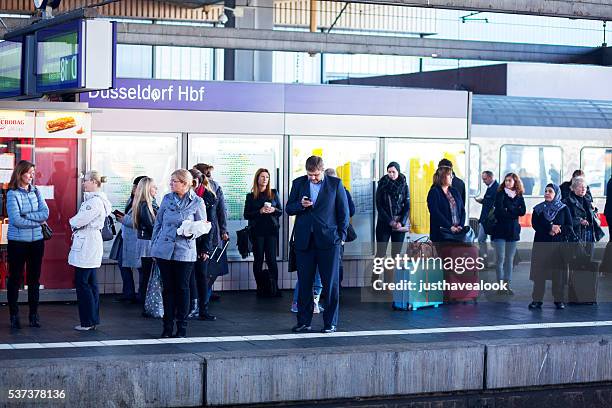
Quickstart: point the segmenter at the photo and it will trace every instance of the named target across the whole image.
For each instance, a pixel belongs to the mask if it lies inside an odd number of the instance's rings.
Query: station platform
[[[159,339],[161,320],[141,318],[141,306],[114,302],[112,295],[101,298],[101,324],[94,332],[76,332],[71,328],[79,322],[75,304],[42,304],[40,311],[42,328],[11,331],[8,326],[8,309],[3,305],[0,326],[0,405],[31,406],[32,399],[8,399],[8,389],[64,390],[65,398],[44,400],[50,406],[188,406],[287,403],[305,401],[344,401],[339,407],[356,398],[418,396],[434,393],[507,391],[535,387],[612,382],[612,304],[606,296],[612,294],[612,276],[600,277],[600,301],[595,305],[568,306],[565,310],[556,310],[548,297],[542,311],[528,311],[531,283],[527,280],[529,265],[524,263],[515,270],[514,297],[483,293],[477,304],[454,304],[408,312],[393,311],[389,303],[363,303],[360,288],[342,288],[339,331],[332,334],[318,333],[322,325],[321,315],[315,315],[312,333],[294,334],[290,332],[296,316],[289,311],[292,292],[284,291],[282,298],[264,299],[256,297],[254,292],[223,292],[220,301],[212,303],[211,310],[218,318],[215,322],[190,321],[187,339]],[[612,406],[612,392],[602,394],[604,406]],[[27,305],[23,305],[22,320],[27,319]],[[485,279],[493,272],[483,272]]]

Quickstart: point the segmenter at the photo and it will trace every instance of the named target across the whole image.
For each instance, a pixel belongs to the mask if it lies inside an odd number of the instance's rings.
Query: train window
[[[412,140],[388,140],[386,148],[386,159],[385,164],[392,160],[399,163],[408,180],[411,198],[410,207],[410,218],[413,232],[417,234],[429,234],[429,213],[427,205],[427,198],[439,160],[443,158],[449,159],[453,164],[453,169],[456,175],[465,180],[466,156],[466,144],[461,142],[442,141],[430,142],[419,142]]]
[[[374,182],[376,175],[378,143],[378,139],[354,138],[309,138],[297,137],[291,137],[290,144],[291,151],[290,160],[290,181],[305,174],[305,160],[312,155],[322,156],[326,168],[334,168],[338,176],[343,182],[344,187],[349,191],[355,205],[355,213],[351,221],[357,235],[357,240],[345,244],[345,255],[355,256],[370,255],[374,253],[374,206]]]
[[[468,182],[469,197],[475,197],[480,195],[481,189],[481,162],[480,158],[481,156],[480,146],[476,144],[471,144],[470,147],[469,173]]]
[[[606,194],[605,188],[608,181],[612,175],[612,147],[585,147],[581,149],[581,168],[585,173],[585,178],[591,190],[591,194],[595,197],[604,197]]]
[[[115,209],[123,210],[129,198],[134,177],[142,175],[147,175],[155,179],[158,188],[157,199],[160,204],[163,197],[169,190],[170,173],[179,167],[180,134],[150,133],[128,133],[94,132],[92,136],[92,168],[97,170],[107,177],[107,183],[103,184],[103,189]],[[108,256],[113,241],[105,242],[105,248],[104,257]]]
[[[259,168],[265,168],[269,170],[271,178],[271,187],[277,189],[281,195],[281,202],[283,193],[281,183],[280,172],[282,168],[281,145],[282,140],[279,136],[231,135],[191,134],[189,138],[188,159],[188,169],[199,162],[214,165],[213,178],[222,188],[226,204],[227,214],[227,228],[231,239],[228,248],[228,255],[234,259],[241,259],[237,248],[236,231],[245,227],[248,223],[243,216],[246,194],[251,191],[254,175]]]
[[[544,190],[546,185],[551,182],[558,185],[561,181],[562,157],[562,147],[553,146],[503,145],[500,150],[500,182],[504,175],[511,172],[518,174],[522,181],[525,189],[525,196],[543,196]]]

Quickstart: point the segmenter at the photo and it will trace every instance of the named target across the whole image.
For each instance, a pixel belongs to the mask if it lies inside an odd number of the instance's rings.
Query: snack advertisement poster
[[[43,112],[37,112],[36,119],[36,138],[88,138],[91,134],[91,115],[83,112],[66,112],[47,111]]]

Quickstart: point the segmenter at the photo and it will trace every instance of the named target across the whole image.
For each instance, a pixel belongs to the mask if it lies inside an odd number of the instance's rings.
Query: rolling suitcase
[[[447,257],[453,259],[453,265],[457,265],[457,259],[461,258],[466,259],[471,258],[475,261],[471,265],[444,270],[444,277],[446,282],[451,285],[456,284],[466,284],[468,283],[477,284],[479,281],[478,271],[476,265],[476,260],[479,255],[477,246],[461,244],[452,244],[448,243],[440,246],[440,257],[446,262]],[[449,303],[456,302],[461,302],[472,301],[476,304],[479,293],[478,289],[469,288],[471,289],[463,288],[465,289],[447,290],[444,291],[444,300]]]
[[[444,274],[441,268],[431,267],[431,268],[420,266],[414,271],[410,265],[408,269],[395,269],[394,280],[396,284],[403,281],[413,283],[412,290],[408,288],[393,291],[393,308],[396,310],[417,310],[424,307],[436,307],[443,303],[443,293],[441,289],[422,289],[423,285],[433,283],[441,285],[444,278]],[[430,241],[422,239],[409,244],[408,253],[409,257],[419,258],[424,260],[435,256],[435,252]]]

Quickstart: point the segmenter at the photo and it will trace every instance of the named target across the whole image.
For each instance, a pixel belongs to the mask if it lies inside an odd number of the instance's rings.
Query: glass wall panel
[[[351,221],[357,234],[357,240],[345,244],[345,255],[368,255],[373,253],[374,231],[374,184],[378,162],[378,139],[350,138],[335,138],[291,137],[290,144],[291,154],[290,158],[291,180],[306,174],[304,165],[307,158],[312,155],[322,156],[326,168],[334,168],[352,197],[356,208],[356,212]]]
[[[438,162],[445,157],[453,163],[453,169],[456,175],[465,181],[466,155],[466,143],[448,141],[426,142],[419,142],[403,140],[387,140],[385,165],[391,161],[397,161],[407,178],[410,190],[410,218],[413,233],[422,234],[429,234],[429,212],[427,206],[427,195],[431,186]]]
[[[230,237],[230,245],[227,250],[230,257],[241,259],[236,244],[236,231],[243,228],[247,225],[247,221],[243,219],[244,204],[246,196],[251,190],[255,173],[260,168],[265,168],[269,170],[271,178],[271,187],[277,189],[281,195],[281,202],[283,192],[280,184],[282,179],[282,140],[281,136],[229,135],[192,134],[189,139],[188,156],[188,166],[192,167],[195,163],[206,163],[214,166],[213,179],[219,183],[223,190],[227,209],[227,226]]]
[[[585,173],[585,178],[590,188],[591,194],[595,197],[602,197],[606,196],[606,186],[608,181],[612,175],[612,147],[606,147],[598,148],[594,147],[586,147],[581,150],[581,168]]]
[[[155,46],[155,64],[154,77],[158,79],[187,80],[212,80],[214,61],[213,49],[209,48],[181,47],[161,46]]]
[[[525,196],[543,196],[544,190],[547,184],[552,182],[559,185],[562,179],[561,168],[562,170],[562,147],[549,146],[503,145],[500,150],[500,183],[506,174],[512,172],[518,174],[522,181],[525,189]]]
[[[153,50],[152,46],[144,45],[117,44],[117,77],[122,78],[152,78],[153,66]]]
[[[470,197],[475,197],[479,195],[481,190],[481,169],[480,150],[480,146],[473,143],[470,147],[469,175],[469,183],[468,188]]]
[[[115,208],[123,211],[130,195],[134,177],[146,175],[154,179],[158,187],[157,200],[159,205],[163,197],[169,190],[170,174],[179,167],[180,147],[180,134],[150,133],[133,133],[95,132],[92,136],[91,148],[92,156],[91,168],[100,171],[102,175],[107,177],[107,181],[102,188]],[[112,241],[105,243],[105,257],[107,257]]]

